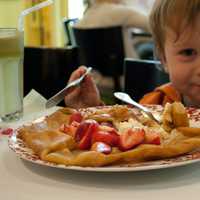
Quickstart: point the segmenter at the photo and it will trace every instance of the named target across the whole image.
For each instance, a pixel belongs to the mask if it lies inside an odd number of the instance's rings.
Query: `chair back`
[[[60,48],[38,47],[25,47],[24,52],[24,93],[25,95],[33,88],[41,94],[46,98],[50,97],[66,86],[68,80],[72,72],[76,69],[78,65],[77,58],[77,48]]]
[[[73,31],[76,43],[78,48],[80,64],[83,65],[90,66],[96,69],[104,75],[106,76],[119,77],[123,73],[123,69],[124,51],[122,31],[122,27],[119,26],[115,27],[100,28],[88,29],[84,29],[73,27]]]
[[[157,87],[165,83],[169,82],[169,77],[167,73],[163,70],[160,61],[148,60],[127,59],[126,58],[124,62],[125,76],[124,91],[128,93],[128,94],[132,96],[132,98],[138,101],[147,93],[152,91]]]

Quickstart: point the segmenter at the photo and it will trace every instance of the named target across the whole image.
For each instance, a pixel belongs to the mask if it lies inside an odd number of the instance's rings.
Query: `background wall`
[[[39,46],[41,45],[50,46],[62,47],[64,44],[64,33],[62,23],[62,19],[67,16],[68,4],[68,0],[54,0],[54,4],[51,8],[47,9],[42,9],[42,10],[28,16],[25,21],[25,46]],[[0,0],[0,27],[17,27],[18,21],[18,16],[23,9],[33,6],[33,2],[40,2],[45,0],[36,1],[30,0]],[[45,40],[40,37],[47,38],[43,44],[40,44]],[[43,22],[39,22],[42,15]],[[41,35],[45,32],[46,35]]]
[[[19,14],[23,9],[23,4],[21,0],[0,0],[0,27],[17,27],[17,23]]]
[[[64,17],[68,17],[68,0],[56,0],[55,3],[55,10],[54,14],[55,22],[55,27],[56,33],[55,31],[56,36],[55,34],[56,40],[56,45],[58,46],[62,46],[66,43],[65,41],[66,37],[64,35],[65,33],[63,27],[62,21]],[[77,1],[77,0],[73,0],[76,1]],[[81,0],[78,0],[79,1]]]

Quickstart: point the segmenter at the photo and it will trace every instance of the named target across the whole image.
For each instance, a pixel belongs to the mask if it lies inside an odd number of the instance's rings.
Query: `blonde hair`
[[[166,37],[166,28],[168,28],[172,30],[177,34],[177,38],[179,37],[181,32],[183,31],[186,26],[193,26],[195,22],[195,20],[198,14],[200,14],[200,0],[156,0],[153,6],[152,10],[150,14],[150,26],[153,38],[155,42],[156,52],[158,56],[163,55],[164,55],[164,45]]]

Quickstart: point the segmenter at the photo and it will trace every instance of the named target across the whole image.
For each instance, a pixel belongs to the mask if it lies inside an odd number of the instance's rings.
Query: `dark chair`
[[[169,82],[169,77],[167,73],[165,73],[159,61],[146,60],[126,59],[125,58],[124,64],[125,74],[125,78],[124,91],[131,95],[134,100],[139,101],[143,96],[145,94],[152,91],[158,86],[163,84]]]
[[[115,90],[120,90],[120,75],[122,75],[123,71],[124,50],[123,41],[122,31],[122,27],[118,26],[116,27],[106,28],[84,29],[77,28],[73,27],[73,31],[76,43],[78,48],[80,64],[82,65],[90,66],[96,69],[105,76],[109,76],[113,78]]]
[[[149,60],[153,60],[154,58],[154,43],[152,39],[152,35],[149,33],[144,31],[144,30],[137,28],[133,28],[131,29],[132,37],[133,42],[135,39],[134,46],[136,53],[137,51],[138,56],[140,59]]]
[[[56,48],[34,47],[25,47],[24,52],[24,95],[26,95],[32,88],[36,90],[46,98],[49,98],[65,86],[66,86],[68,79],[70,75],[75,69],[78,65],[77,56],[77,48]]]

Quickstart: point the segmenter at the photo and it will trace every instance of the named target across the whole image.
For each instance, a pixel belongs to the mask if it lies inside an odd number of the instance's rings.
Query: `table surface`
[[[42,200],[46,199],[51,200],[59,199],[104,200],[102,199],[117,200],[133,199],[144,200],[165,200],[174,199],[178,200],[199,199],[198,194],[200,197],[200,163],[196,163],[180,167],[165,169],[154,170],[143,172],[117,172],[113,173],[91,172],[84,172],[54,168],[38,165],[21,159],[13,152],[8,148],[6,136],[0,136],[0,195],[1,199],[8,200],[14,199],[17,200]]]

